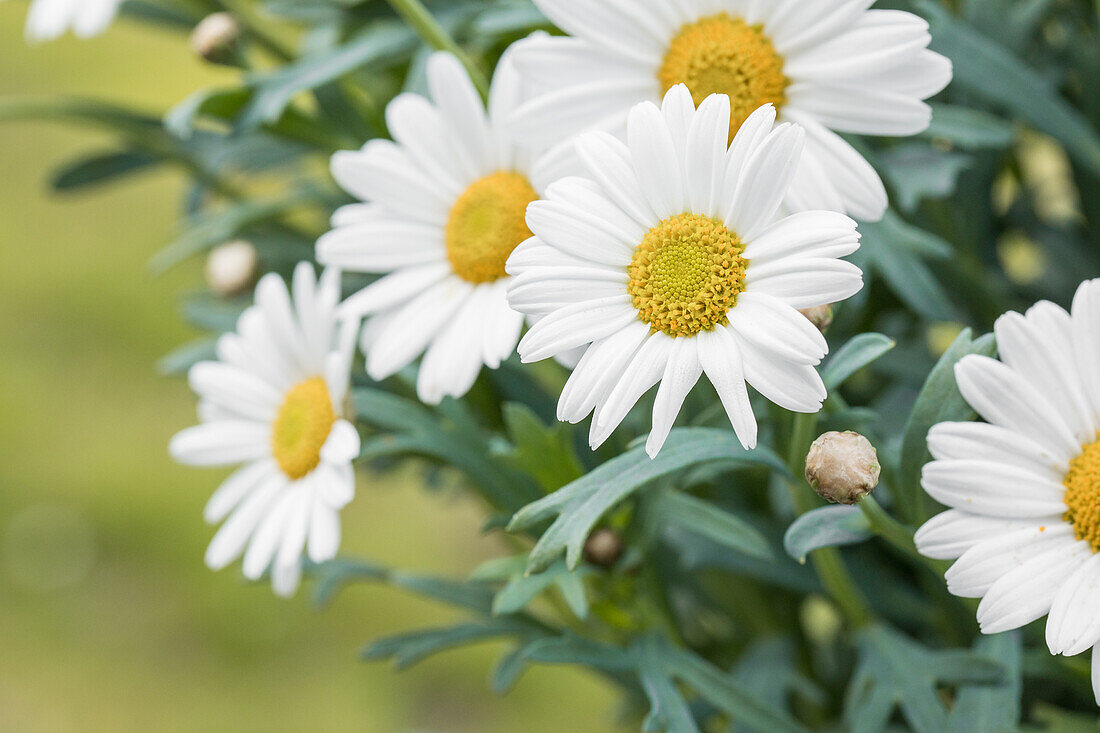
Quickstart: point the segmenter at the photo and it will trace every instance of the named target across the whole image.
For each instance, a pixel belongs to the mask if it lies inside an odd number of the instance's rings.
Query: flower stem
[[[926,559],[920,555],[916,548],[911,530],[888,514],[869,493],[859,502],[859,506],[875,533],[910,557],[922,563],[926,563]]]
[[[815,550],[809,558],[823,586],[851,625],[857,627],[866,625],[870,619],[870,612],[865,600],[844,565],[839,551],[834,546]],[[788,465],[794,478],[788,484],[789,492],[797,513],[801,515],[815,508],[815,502],[806,490],[807,484],[799,478],[803,474],[805,458],[816,429],[816,415],[797,413],[794,418],[788,455]]]
[[[489,86],[487,78],[481,70],[424,6],[420,0],[387,0],[391,6],[431,48],[450,52],[463,64],[475,86],[484,98],[488,98]]]

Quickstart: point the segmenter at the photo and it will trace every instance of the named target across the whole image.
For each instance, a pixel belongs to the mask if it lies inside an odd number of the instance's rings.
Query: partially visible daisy
[[[872,166],[836,132],[905,137],[928,127],[931,108],[922,101],[944,89],[953,75],[949,60],[927,49],[930,38],[926,21],[912,14],[894,10],[868,10],[873,0],[582,0],[535,0],[535,4],[570,37],[529,38],[516,45],[516,65],[534,97],[516,112],[517,129],[529,139],[546,144],[559,143],[586,129],[603,129],[621,135],[629,108],[644,100],[658,102],[667,90],[680,83],[688,84],[697,105],[711,93],[723,93],[731,97],[730,139],[754,110],[766,103],[776,106],[780,121],[796,122],[806,130],[806,149],[785,203],[793,210],[838,210],[866,220],[880,219],[888,203],[885,188]],[[569,142],[557,146],[555,158],[571,154]]]
[[[974,355],[961,359],[955,371],[961,394],[987,423],[939,423],[929,432],[928,445],[935,460],[925,466],[922,481],[927,494],[951,508],[928,521],[916,534],[917,547],[926,557],[957,560],[946,573],[949,590],[956,596],[982,598],[976,616],[984,633],[992,634],[1021,627],[1047,614],[1046,637],[1051,653],[1072,656],[1093,648],[1100,640],[1100,440],[1100,279],[1081,284],[1069,313],[1049,302],[1039,302],[1024,315],[1009,313],[997,320],[995,331],[1001,360]],[[1100,704],[1100,653],[1092,649],[1092,676],[1094,692]]]
[[[387,121],[395,141],[371,140],[361,151],[336,153],[332,161],[333,174],[346,191],[369,203],[350,205],[335,214],[332,230],[318,241],[318,260],[351,271],[386,275],[350,298],[345,307],[347,313],[370,316],[363,331],[362,345],[371,377],[380,381],[405,367],[423,353],[417,384],[418,395],[425,403],[437,403],[446,396],[461,397],[472,386],[483,366],[494,368],[514,352],[524,317],[507,306],[505,261],[516,246],[532,235],[523,217],[528,204],[538,198],[547,181],[532,174],[536,150],[515,141],[504,124],[520,101],[519,82],[507,54],[499,65],[491,89],[488,113],[462,65],[449,53],[436,53],[426,65],[431,101],[415,94],[401,94],[387,107]]]
[[[86,38],[98,35],[106,30],[115,17],[122,0],[32,0],[26,26],[26,36],[31,41],[47,41],[57,39],[70,29],[77,37]]]
[[[544,199],[530,205],[526,221],[536,236],[519,247],[508,261],[511,306],[538,319],[520,343],[519,352],[525,362],[537,361],[591,343],[562,391],[557,416],[577,423],[593,412],[590,445],[602,445],[644,393],[660,381],[647,448],[651,456],[660,451],[685,397],[704,372],[715,386],[741,442],[751,448],[757,441],[757,425],[747,396],[746,381],[776,404],[794,411],[817,412],[827,392],[815,368],[828,350],[824,337],[797,309],[841,301],[863,286],[860,269],[840,259],[859,248],[855,222],[841,213],[814,211],[780,219],[776,213],[797,169],[805,132],[789,123],[773,128],[776,109],[767,105],[750,115],[727,150],[731,103],[724,94],[708,97],[697,111],[687,87],[679,84],[667,93],[662,109],[647,101],[630,111],[626,144],[603,132],[583,134],[575,144],[587,170],[587,178],[565,178],[551,185]]]
[[[224,335],[217,343],[218,361],[197,363],[189,373],[190,384],[199,396],[200,425],[183,430],[172,438],[169,451],[177,461],[194,466],[243,465],[220,486],[204,509],[209,523],[224,522],[206,552],[206,563],[219,570],[244,553],[244,576],[256,580],[269,568],[276,593],[291,595],[299,583],[303,550],[314,563],[334,558],[340,541],[339,511],[354,497],[353,459],[359,454],[360,442],[354,426],[343,417],[355,336],[354,326],[338,326],[339,273],[329,268],[317,282],[311,264],[300,263],[293,274],[293,297],[281,277],[269,273],[257,284],[255,304],[241,315],[236,333]]]

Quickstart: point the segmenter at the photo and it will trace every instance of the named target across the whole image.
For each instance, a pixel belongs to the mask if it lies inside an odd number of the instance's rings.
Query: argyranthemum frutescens
[[[28,39],[36,41],[46,41],[58,38],[70,30],[78,37],[86,38],[100,34],[107,28],[115,17],[122,0],[33,0],[27,17],[26,34]]]
[[[794,411],[817,412],[827,392],[815,368],[827,351],[826,339],[796,310],[847,299],[863,286],[859,268],[840,259],[859,248],[855,222],[841,213],[817,211],[781,218],[776,214],[798,168],[805,133],[789,123],[774,127],[775,109],[767,105],[750,115],[727,150],[730,104],[725,95],[712,95],[697,110],[688,89],[680,84],[669,91],[661,108],[646,102],[631,110],[626,144],[605,132],[585,133],[576,143],[589,177],[564,179],[549,186],[547,197],[530,205],[526,221],[536,236],[519,246],[508,261],[508,272],[516,276],[509,289],[509,302],[520,311],[540,319],[518,345],[523,361],[536,361],[591,343],[560,396],[558,416],[575,423],[594,411],[590,437],[592,447],[602,444],[646,391],[660,381],[647,448],[651,456],[660,450],[688,393],[704,371],[718,392],[741,442],[749,448],[756,444],[757,427],[746,388],[747,381],[772,402]]]
[[[347,206],[334,217],[334,229],[318,240],[318,260],[349,271],[388,274],[350,298],[344,308],[350,313],[369,315],[362,338],[368,373],[377,381],[389,377],[423,354],[417,384],[418,396],[426,403],[436,403],[446,396],[460,397],[470,389],[484,365],[493,369],[514,352],[524,317],[507,306],[505,262],[515,247],[532,235],[524,219],[527,204],[538,198],[548,182],[536,174],[534,149],[515,141],[505,123],[520,100],[519,82],[507,56],[499,64],[491,89],[488,114],[462,65],[448,53],[438,53],[428,60],[427,75],[433,102],[413,93],[399,96],[387,108],[387,121],[396,142],[372,140],[361,151],[337,153],[331,162],[334,175],[346,190],[369,204]]]
[[[242,314],[236,332],[222,336],[217,343],[218,361],[197,363],[189,372],[190,385],[198,393],[201,424],[181,431],[171,440],[170,451],[179,462],[196,466],[244,465],[223,483],[208,502],[204,516],[211,524],[225,520],[208,548],[205,561],[214,569],[221,569],[244,552],[243,574],[255,580],[270,568],[274,589],[283,596],[294,592],[299,582],[303,549],[314,563],[334,558],[340,541],[339,511],[354,497],[354,478],[351,462],[359,453],[360,439],[353,425],[343,417],[354,338],[354,327],[338,325],[336,310],[340,295],[338,270],[328,269],[317,282],[311,264],[299,263],[293,276],[293,298],[279,275],[267,274],[256,287],[256,303]]]
[[[927,128],[931,109],[922,101],[942,90],[951,81],[951,62],[928,49],[928,23],[913,14],[894,10],[868,10],[874,0],[773,0],[762,2],[746,0],[535,0],[536,6],[572,37],[538,37],[517,44],[515,62],[534,97],[516,112],[517,129],[533,141],[557,145],[556,155],[571,155],[569,136],[588,128],[621,132],[629,109],[641,100],[658,101],[674,84],[687,83],[697,104],[713,92],[731,97],[730,139],[754,110],[766,103],[776,106],[780,120],[800,123],[806,130],[806,151],[785,203],[797,210],[840,210],[862,219],[880,219],[888,202],[883,184],[868,162],[835,132],[906,137]]]
[[[924,467],[922,483],[929,495],[951,508],[928,521],[916,534],[917,547],[928,557],[957,560],[946,573],[949,590],[957,596],[982,598],[976,615],[984,633],[995,633],[1023,626],[1049,613],[1046,625],[1047,644],[1053,654],[1077,655],[1100,642],[1100,422],[1100,279],[1080,285],[1070,313],[1047,301],[1037,304],[1024,315],[1009,313],[997,320],[995,331],[1001,361],[977,355],[966,356],[955,368],[961,394],[987,423],[939,423],[929,432],[928,445],[935,460]],[[1092,656],[1093,688],[1100,703],[1100,653]]]

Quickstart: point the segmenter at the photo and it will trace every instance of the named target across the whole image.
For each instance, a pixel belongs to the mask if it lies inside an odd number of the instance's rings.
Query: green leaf
[[[273,123],[279,120],[286,108],[299,93],[321,87],[355,70],[368,65],[375,71],[381,71],[408,58],[418,43],[415,35],[403,25],[395,23],[379,23],[369,27],[344,45],[310,54],[268,73],[254,75],[247,81],[256,91],[238,118],[241,129],[254,129],[264,123]]]
[[[564,423],[556,422],[549,426],[543,424],[530,408],[521,403],[509,402],[503,406],[502,411],[509,438],[514,448],[509,457],[515,467],[528,473],[547,491],[553,491],[579,478],[584,472],[574,448],[570,426]]]
[[[420,630],[388,637],[372,643],[362,650],[361,657],[366,660],[392,659],[396,670],[406,669],[427,658],[445,651],[504,636],[522,635],[530,631],[530,626],[507,619],[501,619],[487,622],[474,622],[439,628]]]
[[[160,359],[157,365],[158,371],[163,374],[172,376],[185,374],[193,365],[199,362],[216,359],[216,349],[217,339],[206,338],[186,344],[178,348]]]
[[[813,510],[802,515],[791,524],[784,536],[784,547],[789,556],[801,563],[805,563],[808,554],[817,549],[861,543],[872,537],[873,532],[868,521],[858,507],[850,506],[825,506]]]
[[[948,257],[952,251],[950,245],[934,235],[906,222],[891,209],[880,222],[860,222],[862,236],[860,252],[868,261],[870,267],[881,274],[889,287],[913,312],[933,320],[954,320],[956,311],[946,293],[922,258],[931,257]]]
[[[930,22],[933,49],[945,55],[954,62],[954,83],[981,98],[1004,107],[1039,130],[1059,140],[1071,156],[1100,176],[1100,139],[1086,118],[1061,96],[1049,79],[1028,66],[999,44],[981,34],[940,5],[929,0],[916,0],[918,7]]]
[[[880,166],[884,171],[894,193],[893,199],[901,210],[910,214],[916,212],[924,198],[942,199],[954,192],[960,175],[971,166],[973,159],[969,155],[956,152],[942,152],[925,143],[913,142],[898,144],[881,153],[879,157]]]
[[[946,140],[964,150],[1001,149],[1011,145],[1015,137],[1015,130],[1011,123],[984,111],[963,107],[939,104],[933,104],[932,123],[921,136],[933,140]]]
[[[787,474],[785,464],[769,449],[763,446],[749,452],[743,448],[732,431],[706,428],[680,428],[672,432],[660,454],[654,459],[649,458],[642,445],[605,463],[585,476],[517,512],[509,526],[510,531],[526,529],[556,515],[556,519],[532,550],[528,567],[528,572],[537,572],[550,566],[562,553],[566,554],[569,567],[575,568],[580,559],[584,544],[591,530],[608,511],[635,491],[655,480],[708,461],[726,461],[734,465],[765,466]]]
[[[167,130],[181,139],[188,139],[194,134],[197,117],[207,114],[226,119],[230,119],[240,111],[252,95],[252,90],[242,87],[224,89],[212,89],[200,90],[194,93],[167,113],[164,119],[164,124]]]
[[[1006,668],[996,661],[966,650],[929,650],[894,630],[884,626],[874,626],[861,633],[859,641],[860,662],[846,695],[844,715],[852,733],[870,733],[883,730],[897,707],[915,733],[942,733],[948,729],[948,715],[941,702],[939,689],[942,685],[1001,684],[1006,680]]]
[[[148,169],[165,161],[165,157],[139,151],[114,151],[110,153],[87,155],[67,164],[54,174],[51,184],[52,188],[58,191],[69,191],[122,178],[132,173]]]
[[[438,418],[419,404],[380,389],[356,387],[352,392],[352,402],[356,417],[374,426],[389,430],[410,431],[432,431],[438,428]]]
[[[681,526],[685,530],[696,533],[728,548],[765,560],[775,557],[766,537],[752,525],[708,502],[678,491],[671,490],[660,493],[653,508],[658,521]]]
[[[219,333],[234,331],[242,314],[249,304],[245,301],[239,300],[226,301],[207,294],[202,294],[188,299],[183,305],[182,312],[184,319],[192,325],[198,328]]]
[[[922,523],[925,518],[922,507],[924,502],[920,479],[921,469],[931,458],[927,448],[927,434],[934,424],[946,421],[965,421],[974,419],[975,413],[965,401],[958,389],[954,373],[955,366],[961,358],[969,354],[994,355],[996,347],[992,334],[973,340],[971,330],[965,329],[933,369],[918,396],[904,430],[900,458],[900,479],[895,489],[898,503],[904,517],[914,525]]]
[[[734,676],[719,669],[688,650],[669,648],[666,643],[663,653],[669,672],[693,689],[703,698],[741,724],[751,729],[773,733],[805,733],[806,729],[788,714],[763,701],[738,682]]]
[[[1021,667],[1021,635],[1017,632],[1009,632],[988,636],[982,636],[975,643],[975,652],[1003,663],[1007,677],[1000,685],[966,686],[959,690],[950,718],[949,733],[999,733],[1018,729],[1021,715],[1021,705],[1020,698],[1022,690]]]
[[[505,615],[515,613],[523,609],[539,595],[552,586],[557,587],[573,612],[581,619],[587,618],[588,604],[581,578],[591,572],[583,567],[574,573],[562,562],[558,562],[540,574],[524,574],[522,566],[494,598],[492,609],[493,615]]]
[[[856,336],[850,340],[827,360],[821,370],[821,377],[827,389],[831,391],[839,387],[858,371],[872,363],[896,347],[896,341],[884,335],[876,333],[864,333]]]

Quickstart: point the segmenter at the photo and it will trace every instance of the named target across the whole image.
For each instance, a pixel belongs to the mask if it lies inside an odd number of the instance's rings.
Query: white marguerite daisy
[[[675,84],[686,83],[698,105],[711,93],[725,93],[731,100],[730,139],[754,110],[768,102],[777,108],[780,121],[798,122],[806,131],[806,149],[785,203],[792,210],[837,210],[868,221],[882,218],[888,199],[881,180],[869,163],[836,132],[905,137],[927,129],[931,109],[922,101],[942,90],[952,78],[951,62],[927,48],[930,38],[926,21],[904,11],[867,9],[875,0],[534,0],[535,4],[570,37],[541,37],[524,40],[516,46],[515,61],[532,98],[516,112],[517,132],[534,141],[557,145],[551,158],[571,154],[568,137],[585,129],[602,129],[620,135],[629,109],[641,100],[657,101]]]
[[[697,111],[687,87],[679,84],[668,92],[661,108],[646,101],[630,111],[626,144],[604,131],[580,135],[576,149],[587,170],[587,178],[565,178],[551,185],[545,198],[530,205],[526,219],[535,236],[520,246],[509,259],[509,302],[517,309],[539,319],[521,341],[518,352],[526,363],[591,343],[559,398],[558,418],[577,423],[594,410],[590,439],[593,448],[603,443],[644,393],[659,382],[647,450],[653,456],[660,450],[688,393],[704,371],[717,391],[741,442],[748,448],[756,444],[757,428],[746,388],[746,381],[774,403],[794,411],[817,412],[827,392],[815,368],[828,350],[824,337],[797,309],[845,300],[863,287],[860,270],[840,259],[859,248],[855,222],[841,213],[813,211],[780,219],[776,213],[797,169],[804,138],[803,129],[787,123],[774,128],[775,108],[766,105],[749,116],[728,147],[730,103],[724,95],[709,96]]]
[[[336,153],[331,171],[343,188],[367,204],[354,204],[337,211],[332,229],[319,240],[316,253],[320,262],[351,271],[386,275],[350,298],[344,307],[347,313],[369,316],[361,339],[370,376],[379,381],[401,370],[423,353],[416,387],[421,400],[434,405],[446,396],[460,397],[470,389],[484,365],[494,369],[515,350],[524,317],[507,306],[505,261],[516,246],[531,236],[524,218],[527,205],[538,198],[547,181],[534,175],[535,149],[516,142],[504,124],[520,101],[520,85],[508,54],[500,63],[493,80],[488,112],[460,63],[449,53],[436,53],[427,63],[427,79],[432,101],[412,93],[400,94],[386,109],[386,119],[395,142],[372,139],[361,151]]]
[[[32,0],[26,24],[26,36],[31,41],[47,41],[57,39],[70,29],[77,37],[86,38],[98,35],[106,30],[115,17],[123,0]]]
[[[992,634],[1021,627],[1047,614],[1046,639],[1052,654],[1078,655],[1100,643],[1100,462],[1100,279],[1081,284],[1069,313],[1050,302],[1040,302],[1023,315],[1011,312],[998,319],[995,328],[1000,360],[970,354],[954,369],[962,396],[987,423],[939,423],[929,432],[928,445],[935,460],[924,467],[922,481],[927,494],[951,508],[928,521],[916,534],[917,547],[926,557],[957,560],[946,573],[949,590],[956,596],[982,598],[976,616],[984,633]],[[1100,652],[1092,650],[1092,687],[1100,704]]]
[[[281,595],[292,594],[299,583],[303,549],[314,563],[334,558],[340,541],[339,511],[354,497],[353,459],[359,455],[360,439],[353,425],[343,418],[357,323],[339,325],[336,314],[339,298],[339,272],[329,268],[317,281],[311,264],[300,262],[293,275],[293,297],[279,275],[268,274],[257,284],[255,303],[241,315],[236,333],[222,335],[217,344],[218,361],[197,363],[189,373],[190,384],[200,397],[199,410],[201,424],[181,431],[171,439],[170,452],[177,461],[194,466],[244,465],[225,481],[206,505],[205,518],[211,523],[224,522],[207,549],[206,562],[213,570],[221,569],[244,552],[243,571],[247,578],[257,579],[270,568],[274,590]]]

